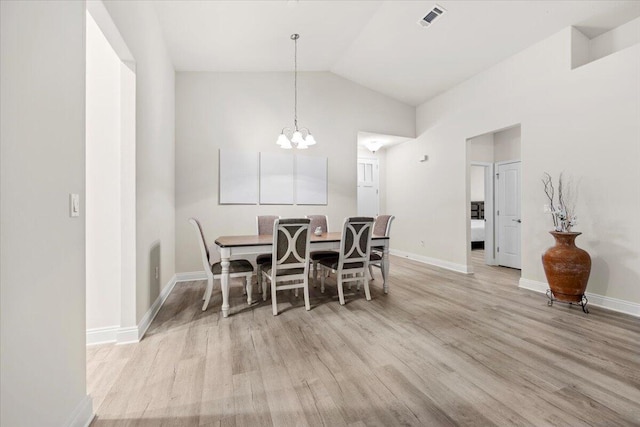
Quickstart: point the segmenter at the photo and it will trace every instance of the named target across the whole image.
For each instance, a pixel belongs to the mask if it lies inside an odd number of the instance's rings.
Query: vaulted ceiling
[[[293,67],[293,43],[289,38],[292,33],[299,33],[298,62],[300,71],[329,71],[411,105],[417,105],[568,26],[578,26],[587,36],[594,37],[640,15],[640,1],[463,1],[437,0],[447,12],[425,29],[416,23],[436,5],[436,1],[202,1],[162,0],[154,3],[172,61],[177,71],[261,72],[270,71],[291,71]]]

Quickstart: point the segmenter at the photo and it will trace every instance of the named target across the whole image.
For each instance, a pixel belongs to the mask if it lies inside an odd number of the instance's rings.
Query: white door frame
[[[137,281],[136,233],[136,61],[102,1],[88,1],[86,5],[86,10],[94,20],[121,62],[120,71],[120,106],[121,110],[120,121],[120,141],[121,161],[119,174],[121,179],[121,209],[119,213],[121,217],[121,262],[120,324],[115,337],[116,343],[122,343],[138,341],[136,303]]]
[[[515,159],[513,160],[501,161],[495,163],[493,177],[493,183],[495,189],[498,185],[497,181],[498,179],[497,171],[499,166],[514,163],[520,163],[521,166],[523,162],[519,159]],[[494,194],[494,199],[495,203],[494,208],[494,212],[495,224],[499,223],[498,222],[497,218],[497,208],[499,205],[499,195],[497,191]],[[499,235],[499,228],[496,224],[495,231],[495,246],[497,246],[497,242],[500,242]],[[495,265],[499,265],[497,255],[494,250],[494,257]],[[520,212],[522,209],[522,190],[520,191]],[[520,257],[522,257],[522,239],[520,236]],[[520,184],[521,190],[522,188],[522,179],[520,176]],[[521,229],[519,233],[522,233]]]
[[[493,163],[472,161],[469,166],[479,166],[484,167],[484,189],[485,193],[484,197],[485,223],[485,241],[484,245],[485,257],[485,263],[488,265],[497,265],[495,254],[495,241],[494,237],[495,219],[494,196],[494,175],[495,168]],[[470,252],[471,245],[470,238],[471,233],[470,228],[470,221],[468,221],[469,232],[468,233],[468,251]],[[470,181],[466,184],[470,187]],[[471,200],[466,204],[469,206]]]

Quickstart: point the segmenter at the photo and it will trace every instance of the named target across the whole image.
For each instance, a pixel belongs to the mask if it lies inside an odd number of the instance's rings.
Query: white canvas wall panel
[[[258,153],[254,152],[221,149],[219,158],[220,184],[219,195],[220,193],[220,204],[254,204],[258,203]]]
[[[316,157],[301,155],[296,155],[296,203],[300,205],[327,205],[327,166],[328,162],[326,157]]]
[[[294,162],[293,155],[286,153],[260,153],[260,204],[275,204],[292,205],[294,202]]]

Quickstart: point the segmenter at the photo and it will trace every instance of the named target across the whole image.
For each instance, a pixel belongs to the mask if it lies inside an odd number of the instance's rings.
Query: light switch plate
[[[70,205],[70,217],[79,217],[80,211],[80,203],[79,194],[70,193],[70,199],[69,197]]]

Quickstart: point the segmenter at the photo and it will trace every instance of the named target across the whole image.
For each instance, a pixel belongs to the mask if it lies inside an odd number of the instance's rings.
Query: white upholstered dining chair
[[[277,291],[282,290],[303,288],[306,311],[310,309],[308,280],[310,233],[310,220],[305,218],[297,219],[277,219],[273,226],[273,237],[272,264],[264,266],[263,274],[265,281],[263,281],[263,297],[266,296],[266,281],[270,282],[271,288],[272,308],[274,316],[278,314],[277,301]]]
[[[194,228],[198,237],[198,242],[201,252],[203,267],[207,276],[207,287],[204,296],[204,303],[202,308],[203,312],[207,309],[213,289],[213,281],[221,279],[222,269],[221,262],[211,262],[212,258],[209,250],[199,221],[194,218],[190,218],[189,222]],[[229,279],[246,277],[246,283],[247,303],[251,305],[252,284],[251,282],[254,269],[251,263],[247,259],[230,260],[229,273]]]
[[[260,215],[256,217],[256,231],[258,235],[272,235],[275,221],[280,218],[280,216],[268,215]],[[272,263],[272,253],[258,254],[256,258],[257,272],[257,283],[260,288],[262,284],[263,277],[262,272],[264,268]],[[263,300],[266,300],[266,293],[263,292]]]
[[[314,287],[316,286],[317,282],[318,264],[321,259],[328,258],[336,257],[338,252],[331,250],[319,250],[315,251],[310,251],[310,262],[312,263],[313,269]],[[310,219],[310,227],[311,233],[315,233],[316,229],[319,227],[323,234],[328,232],[328,219],[326,215],[308,215],[305,217]]]
[[[343,226],[342,236],[340,244],[340,250],[336,257],[323,259],[318,262],[324,271],[321,277],[321,291],[324,291],[326,277],[332,272],[336,272],[336,279],[340,304],[345,305],[343,283],[356,281],[363,283],[367,300],[371,299],[368,281],[366,275],[370,257],[372,228],[373,230],[374,219],[369,217],[350,217],[345,219]]]
[[[396,217],[392,215],[380,215],[376,217],[373,228],[373,234],[379,236],[384,236],[389,237],[390,235],[391,224]],[[372,267],[378,267],[383,273],[383,278],[385,274],[383,259],[383,247],[372,246],[371,250],[369,266],[369,272],[372,280],[373,278],[373,272]]]

